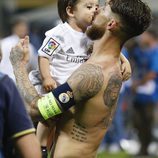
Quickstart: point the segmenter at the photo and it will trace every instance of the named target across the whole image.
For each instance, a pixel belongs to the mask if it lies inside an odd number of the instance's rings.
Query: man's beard
[[[93,26],[88,27],[86,31],[87,36],[92,40],[97,40],[103,37],[103,36],[105,32],[105,26],[101,26],[93,24],[91,25]]]

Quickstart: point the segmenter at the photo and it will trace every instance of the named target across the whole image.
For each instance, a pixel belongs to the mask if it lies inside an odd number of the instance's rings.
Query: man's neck
[[[95,55],[99,56],[102,55],[100,56],[104,55],[108,55],[116,57],[119,57],[120,56],[121,48],[120,40],[117,40],[119,39],[112,36],[105,36],[101,38],[102,39],[97,40],[94,42],[93,51]]]

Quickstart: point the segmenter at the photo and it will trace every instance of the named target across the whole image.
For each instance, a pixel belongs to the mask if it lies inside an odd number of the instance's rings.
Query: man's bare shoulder
[[[83,64],[80,68],[75,71],[67,81],[73,90],[74,95],[77,102],[84,101],[96,95],[101,89],[104,81],[104,77],[103,72],[101,66],[93,64],[87,63],[85,64]]]

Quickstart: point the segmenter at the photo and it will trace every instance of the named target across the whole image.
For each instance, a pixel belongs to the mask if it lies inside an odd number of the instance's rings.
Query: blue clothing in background
[[[148,72],[153,72],[157,74],[157,76],[155,80],[151,80],[149,84],[148,83],[148,88],[146,88],[146,90],[139,92],[138,90],[135,96],[135,101],[147,105],[145,104],[152,103],[156,103],[158,100],[158,47],[154,47],[154,48],[143,51],[137,48],[135,52],[135,59],[138,69],[139,69],[138,79],[140,79],[145,76]]]
[[[6,146],[6,144],[10,138],[16,138],[22,136],[26,134],[33,133],[35,130],[33,126],[32,122],[28,116],[28,115],[25,109],[24,104],[16,87],[13,82],[8,76],[1,73],[0,74],[0,149],[1,153],[0,153],[2,156],[2,152]]]

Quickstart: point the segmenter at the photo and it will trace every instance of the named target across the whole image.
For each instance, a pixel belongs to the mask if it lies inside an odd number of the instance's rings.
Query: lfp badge
[[[52,38],[50,38],[46,44],[42,49],[43,52],[51,56],[56,49],[58,48],[59,44],[57,41]]]

